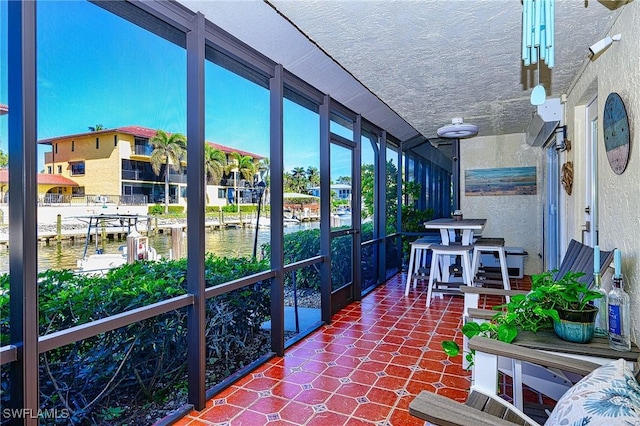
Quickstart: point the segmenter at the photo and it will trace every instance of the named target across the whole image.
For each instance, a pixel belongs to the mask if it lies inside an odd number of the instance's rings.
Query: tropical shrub
[[[40,356],[40,392],[42,409],[66,409],[71,418],[59,420],[65,424],[127,424],[127,416],[136,415],[136,410],[151,404],[163,404],[176,390],[186,388],[186,309],[180,309],[49,351]],[[58,271],[50,270],[39,274],[40,335],[49,334],[171,298],[186,293],[186,258],[176,261],[140,262],[111,270],[104,276],[77,275],[68,270]],[[260,328],[270,315],[269,282],[248,286],[208,299],[206,305],[207,382],[216,384],[270,350],[267,331]],[[268,262],[240,258],[221,258],[209,254],[204,261],[206,286],[213,286],[269,269]],[[0,274],[0,345],[8,344],[9,310],[9,277]],[[4,405],[9,397],[8,370],[3,368],[0,401]],[[247,350],[260,351],[256,355]]]

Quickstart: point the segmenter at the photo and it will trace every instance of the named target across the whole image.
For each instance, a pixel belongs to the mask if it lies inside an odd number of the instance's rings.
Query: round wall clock
[[[622,174],[626,167],[629,159],[630,145],[630,135],[628,118],[624,103],[617,93],[613,92],[608,95],[605,104],[603,114],[604,142],[608,161],[613,171],[617,174]]]

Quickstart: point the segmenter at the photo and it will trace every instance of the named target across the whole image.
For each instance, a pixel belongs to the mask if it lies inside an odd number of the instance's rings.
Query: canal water
[[[205,251],[219,256],[238,257],[252,257],[256,229],[249,227],[235,228],[205,230]],[[42,243],[38,245],[38,271],[44,271],[50,269],[76,269],[78,260],[82,257],[85,245],[84,239],[75,243],[67,240],[58,245],[54,242],[49,245]],[[171,235],[168,233],[149,236],[149,242],[162,258],[169,258],[171,247]],[[261,256],[261,246],[270,241],[270,228],[258,228],[258,234],[257,257]],[[299,225],[286,226],[283,232],[288,233],[301,230],[319,228],[319,222],[305,222]],[[5,249],[0,252],[0,273],[9,273],[9,251]],[[126,245],[126,240],[120,241],[107,242],[105,246],[105,253],[117,253],[120,246]],[[95,251],[95,243],[91,242],[86,253],[90,254]],[[186,253],[186,236],[182,253]]]

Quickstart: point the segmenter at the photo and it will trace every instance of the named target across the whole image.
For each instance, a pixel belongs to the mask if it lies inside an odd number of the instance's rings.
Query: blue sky
[[[136,125],[173,132],[186,132],[186,53],[183,49],[92,4],[82,1],[46,1],[38,3],[38,139],[87,132],[89,126],[100,124],[107,128]],[[207,140],[265,156],[269,156],[269,106],[268,91],[211,63],[206,62],[206,123],[205,136]],[[318,130],[317,115],[285,100],[285,171],[297,166],[319,166]],[[0,103],[7,104],[6,0],[2,0],[0,7]],[[332,156],[332,179],[347,172],[344,156]],[[0,118],[0,149],[7,152],[7,115]],[[43,153],[47,149],[41,147],[38,162],[39,170],[43,168]]]

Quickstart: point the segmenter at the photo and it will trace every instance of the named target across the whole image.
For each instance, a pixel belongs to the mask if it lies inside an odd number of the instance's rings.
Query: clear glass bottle
[[[631,347],[630,340],[630,298],[623,288],[623,280],[621,275],[614,276],[612,289],[607,296],[609,341],[611,349],[622,351],[630,351]]]
[[[595,328],[594,335],[597,337],[608,337],[608,332],[607,319],[608,315],[607,304],[607,299],[608,295],[601,285],[601,277],[599,273],[594,273],[594,285],[593,290],[599,292],[602,297],[593,301],[593,305],[598,308],[598,313],[595,320]]]

